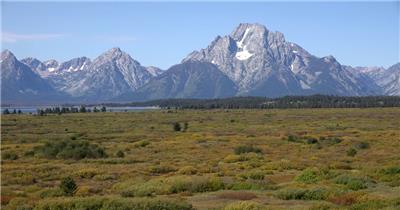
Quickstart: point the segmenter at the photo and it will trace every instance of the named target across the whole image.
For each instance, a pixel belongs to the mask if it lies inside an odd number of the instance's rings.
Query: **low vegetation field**
[[[82,113],[40,116],[11,114],[1,116],[1,209],[38,209],[42,210],[93,209],[176,209],[214,209],[229,210],[286,209],[400,209],[400,108],[379,108],[355,109],[296,109],[252,110],[247,109],[229,110],[165,110],[119,113]]]

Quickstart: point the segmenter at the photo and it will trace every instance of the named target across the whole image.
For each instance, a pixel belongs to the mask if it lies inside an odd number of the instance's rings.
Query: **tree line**
[[[319,95],[313,95],[311,96],[287,96],[279,98],[253,97],[238,97],[218,99],[165,99],[142,102],[137,102],[126,104],[128,106],[158,106],[167,109],[175,108],[182,109],[239,109],[243,108],[250,109],[265,109],[288,108],[361,108],[384,107],[400,107],[400,96],[364,96],[360,97],[352,96],[341,96]]]
[[[22,114],[22,112],[19,108],[18,111],[15,109],[12,110],[14,111],[10,111],[10,110],[6,108],[6,109],[3,110],[3,114],[7,115],[8,114]]]
[[[86,106],[81,106],[79,107],[49,107],[41,109],[37,109],[36,114],[42,116],[48,114],[60,114],[58,115],[69,113],[77,113],[96,112],[106,112],[107,110],[105,106],[100,107],[100,108],[95,107],[92,109],[84,107]],[[22,114],[22,112],[23,111],[14,109],[15,110],[11,111],[7,108],[3,110],[3,115],[14,114]]]
[[[41,109],[38,109],[37,112],[38,115],[42,116],[46,114],[56,114],[75,113],[81,113],[100,112],[106,112],[107,110],[105,106],[103,106],[100,108],[95,107],[92,109],[84,107],[86,106],[81,106],[79,107],[57,107]]]

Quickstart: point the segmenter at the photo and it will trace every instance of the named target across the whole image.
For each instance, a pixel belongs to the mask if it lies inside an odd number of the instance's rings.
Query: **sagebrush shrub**
[[[349,148],[351,149],[347,150],[347,155],[352,157],[356,155],[357,154],[357,150],[353,148]]]
[[[140,147],[145,147],[149,145],[150,143],[150,142],[146,140],[142,140],[137,142],[133,145],[137,148]]]
[[[122,158],[126,156],[125,155],[123,151],[119,150],[116,154],[116,155],[118,158]]]
[[[39,201],[37,205],[35,206],[35,210],[47,210],[51,209],[66,210],[80,210],[84,209],[91,210],[136,210],[140,209],[141,210],[191,210],[194,208],[189,204],[182,200],[162,198],[128,198],[106,197],[102,197],[94,196],[92,197],[61,198],[55,199],[46,199]]]
[[[158,166],[154,166],[150,168],[150,172],[152,173],[159,174],[163,174],[173,172],[177,170],[173,167],[168,165],[156,165]]]
[[[291,189],[287,189],[279,190],[276,194],[277,197],[284,200],[324,200],[328,197],[329,193],[326,189],[305,189],[289,188]]]
[[[319,179],[319,172],[317,170],[313,169],[305,169],[297,176],[296,176],[295,180],[299,182],[308,183],[306,184],[316,183]]]
[[[2,159],[7,160],[16,160],[18,159],[18,155],[16,153],[12,152],[3,152],[2,155]]]
[[[343,175],[338,177],[334,180],[336,184],[339,184],[346,185],[349,189],[354,190],[366,189],[367,188],[367,184],[366,180],[359,178],[352,177],[347,175]]]
[[[222,209],[224,210],[260,210],[265,209],[258,203],[250,201],[242,201],[240,202],[229,204]]]
[[[359,149],[368,149],[370,146],[368,142],[360,142],[356,144],[356,147]]]
[[[41,146],[35,147],[34,150],[35,155],[47,158],[72,159],[78,160],[86,158],[103,158],[107,157],[104,148],[100,147],[95,144],[91,144],[87,141],[69,140],[63,140],[65,141],[48,142]]]
[[[240,155],[238,154],[247,153],[252,153],[250,152],[257,153],[262,153],[262,150],[260,148],[252,146],[253,145],[242,145],[244,146],[239,146],[234,149],[235,154]]]

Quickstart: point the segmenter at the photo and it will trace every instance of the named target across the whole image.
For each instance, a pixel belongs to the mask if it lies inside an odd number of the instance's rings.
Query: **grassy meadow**
[[[84,113],[40,116],[26,115],[1,115],[1,204],[4,209],[188,209],[222,209],[226,210],[255,209],[400,209],[400,108],[371,108],[367,109],[343,109],[205,110],[164,110],[118,113]],[[65,184],[66,177],[72,179],[75,184]]]

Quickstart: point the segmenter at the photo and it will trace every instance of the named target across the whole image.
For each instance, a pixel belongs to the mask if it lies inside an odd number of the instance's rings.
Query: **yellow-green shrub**
[[[258,203],[250,201],[240,201],[242,202],[238,202],[230,204],[229,204],[222,209],[224,210],[261,210],[265,209]]]

